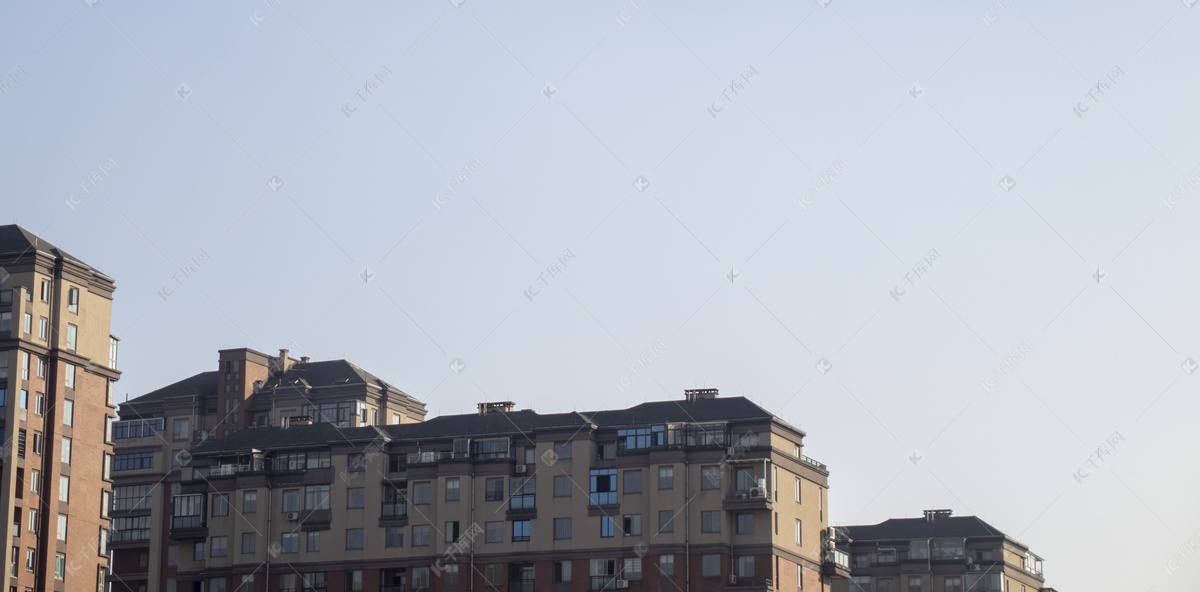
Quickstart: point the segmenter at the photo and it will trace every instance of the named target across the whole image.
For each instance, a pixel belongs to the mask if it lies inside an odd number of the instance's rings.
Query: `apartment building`
[[[153,462],[177,462],[170,472],[115,467],[112,590],[184,592],[280,591],[359,592],[475,592],[707,591],[767,592],[778,589],[828,592],[831,581],[849,570],[822,559],[828,507],[826,467],[802,454],[804,433],[743,397],[721,398],[715,389],[686,391],[684,399],[644,403],[627,409],[549,414],[517,409],[509,402],[480,403],[477,413],[383,422],[390,413],[342,423],[337,415],[274,415],[269,427],[249,427],[187,446],[183,454],[159,441]],[[167,429],[185,406],[151,417],[153,393],[130,402],[151,435]],[[189,386],[197,400],[217,397]],[[118,438],[118,455],[127,450]]]
[[[925,510],[923,518],[891,519],[875,525],[839,526],[834,529],[836,548],[850,558],[851,577],[834,583],[833,592],[1055,592],[1044,586],[1042,558],[1031,552],[1026,546],[975,516],[953,516],[952,510]]]
[[[106,542],[111,484],[104,468],[111,453],[109,431],[114,414],[112,383],[121,377],[117,367],[117,339],[110,334],[114,280],[20,227],[0,225],[0,414],[0,513],[11,518],[10,543],[3,546],[9,591],[103,591],[108,565]]]

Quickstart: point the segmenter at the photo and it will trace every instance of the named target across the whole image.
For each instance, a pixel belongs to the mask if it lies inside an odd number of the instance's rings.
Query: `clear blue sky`
[[[1200,53],[1200,10],[1181,2],[962,3],[802,2],[741,5],[673,2],[523,3],[195,3],[135,4],[104,1],[3,6],[0,45],[0,161],[4,215],[118,279],[112,331],[122,339],[120,392],[133,396],[215,366],[217,349],[241,347],[352,361],[428,402],[432,414],[465,412],[487,398],[547,411],[625,406],[704,385],[751,398],[808,431],[807,454],[831,466],[831,515],[836,524],[867,523],[942,507],[979,515],[1045,555],[1048,582],[1061,590],[1194,591],[1200,581],[1200,557],[1174,557],[1190,537],[1200,537],[1197,380],[1188,359],[1200,359],[1196,227],[1200,220],[1200,143],[1199,84],[1189,63]]]

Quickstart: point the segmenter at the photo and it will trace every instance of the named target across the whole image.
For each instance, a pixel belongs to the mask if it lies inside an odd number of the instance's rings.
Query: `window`
[[[528,542],[530,539],[530,520],[514,520],[512,523],[512,542]]]
[[[430,482],[421,482],[413,484],[412,497],[412,502],[417,505],[430,504]]]
[[[326,510],[330,508],[329,502],[330,500],[330,485],[310,485],[305,487],[305,510]]]
[[[414,590],[417,590],[429,587],[430,571],[428,567],[415,567],[412,571],[412,586]]]
[[[149,509],[151,505],[150,492],[153,486],[149,484],[144,484],[140,485],[120,486],[113,487],[113,500],[112,509],[119,511],[141,509]]]
[[[405,455],[399,454],[395,455],[390,455],[388,462],[388,471],[391,473],[401,472],[406,470],[407,466],[407,460]]]
[[[385,530],[385,548],[399,548],[403,547],[404,535],[402,527],[387,527]]]
[[[345,581],[344,592],[362,592],[362,570],[346,571],[345,574]],[[247,589],[247,591],[254,589],[252,587]],[[453,567],[457,568],[457,564]],[[455,574],[457,577],[457,569]]]
[[[745,468],[736,470],[736,486],[738,491],[745,491],[753,488],[757,486],[757,484],[753,468]]]
[[[622,573],[623,579],[634,580],[638,580],[642,579],[642,560],[639,556],[635,558],[625,558]]]
[[[44,415],[45,407],[45,395],[39,392],[35,394],[34,411],[36,415]]]
[[[283,511],[286,512],[298,511],[300,508],[300,501],[299,490],[285,490],[283,493]]]
[[[78,328],[74,325],[68,324],[66,335],[66,339],[67,347],[72,350],[77,350],[77,342]]]
[[[69,426],[73,426],[73,409],[74,407],[73,400],[67,399],[63,401],[63,424]]]
[[[802,528],[802,520],[795,520],[795,539],[797,545],[803,545]]]
[[[241,553],[246,554],[254,553],[256,549],[257,534],[253,532],[242,533],[241,548]]]
[[[319,552],[321,545],[320,531],[309,531],[306,535],[306,551],[311,552]]]
[[[720,519],[721,512],[717,511],[703,511],[701,514],[701,533],[719,533],[721,520]]]
[[[597,444],[597,460],[610,460],[615,458],[615,444]]]
[[[298,553],[299,549],[299,533],[291,532],[293,533],[284,533],[281,538],[281,552],[286,553]]]
[[[737,576],[743,578],[753,579],[755,574],[755,556],[739,556],[737,559]]]
[[[115,455],[113,463],[113,470],[118,471],[149,469],[153,468],[154,464],[154,453],[150,452],[144,453],[133,453],[119,454]],[[64,443],[63,462],[69,462],[67,456],[67,450],[68,446],[66,437]]]
[[[710,466],[705,466],[701,467],[701,490],[716,489],[720,489],[720,484],[721,470],[720,466],[714,465]]]
[[[532,476],[528,478],[518,478],[510,479],[510,509],[514,510],[535,508],[535,489],[536,481]]]
[[[628,536],[641,535],[642,530],[641,523],[642,514],[633,514],[631,515],[625,515],[623,518],[624,536]]]
[[[298,590],[297,583],[298,578],[296,573],[284,573],[279,576],[279,586],[280,592],[295,592]]]
[[[77,314],[79,311],[79,289],[73,287],[68,289],[68,311]]]
[[[351,488],[347,489],[347,509],[360,509],[365,507],[365,488],[359,488]]]
[[[33,436],[33,454],[41,455],[43,451],[43,437],[41,433],[42,432],[34,431]]]
[[[487,522],[485,525],[485,543],[498,543],[503,542],[503,522]]]
[[[0,333],[9,333],[11,330],[11,312],[4,312],[0,314]]]
[[[167,566],[177,566],[178,562],[178,544],[172,544],[167,546]]]
[[[943,540],[933,541],[933,559],[942,559],[959,558],[964,557],[963,548],[963,539],[956,540]]]
[[[445,501],[458,501],[460,498],[460,479],[456,477],[452,478],[447,478],[445,484]]]
[[[346,550],[361,550],[363,547],[363,529],[359,528],[355,529],[346,529]]]
[[[0,388],[0,407],[7,407],[7,388]],[[5,372],[0,372],[0,378],[4,378],[6,377],[6,367],[0,366],[0,370],[5,371]],[[0,355],[0,363],[6,363],[7,361],[6,357]]]
[[[601,528],[601,537],[606,538],[615,537],[615,521],[613,517],[609,516],[601,516],[600,522]]]
[[[666,490],[673,489],[674,483],[674,475],[673,466],[664,466],[659,468],[659,490]]]
[[[309,590],[318,591],[327,589],[327,581],[325,572],[306,572],[301,574],[301,578],[305,590]]]
[[[746,514],[738,514],[736,518],[737,522],[737,534],[754,534],[754,514]]]
[[[48,340],[49,329],[49,325],[47,317],[39,317],[39,326],[38,335],[40,339],[44,340]]]
[[[503,488],[504,486],[504,479],[487,479],[485,483],[485,501],[498,501],[503,500],[504,494]]]
[[[572,446],[571,442],[556,442],[554,444],[553,451],[556,458],[561,459],[568,459],[572,458]]]
[[[27,548],[26,553],[26,562],[25,567],[27,572],[33,572],[36,566],[36,550],[32,548]]]
[[[227,557],[228,537],[224,536],[218,536],[210,539],[211,548],[210,557]]]
[[[28,409],[28,390],[22,388],[20,397],[19,406],[20,409]]]
[[[554,539],[558,540],[571,539],[572,537],[572,520],[569,518],[554,518]]]
[[[172,441],[187,441],[190,437],[190,418],[178,418],[173,420],[172,425]]]
[[[257,508],[257,490],[249,490],[243,492],[242,513],[255,513]]]
[[[944,578],[944,592],[963,592],[963,584],[962,577],[958,576],[948,576]]]
[[[73,389],[75,387],[76,371],[76,366],[72,364],[64,364],[64,387]]]
[[[564,475],[559,475],[554,477],[554,497],[570,497],[573,489],[570,476]]]
[[[922,587],[922,576],[909,576],[907,582],[907,592],[923,592]]]
[[[30,354],[27,352],[20,352],[21,366],[21,372],[23,380],[28,380],[29,376]],[[22,408],[26,408],[24,405]]]
[[[457,542],[460,533],[459,522],[455,521],[447,521],[443,532],[446,543],[452,543]]]
[[[702,556],[702,571],[701,575],[706,577],[719,576],[721,572],[720,563],[720,554],[707,554]]]
[[[194,543],[193,550],[193,560],[199,562],[204,561],[206,552],[206,545],[205,541],[199,541]]]
[[[929,555],[929,540],[910,541],[909,558],[914,559],[927,559]]]
[[[658,511],[659,523],[658,533],[666,533],[673,532],[673,526],[674,512],[670,510]]]
[[[893,592],[892,587],[892,579],[882,579],[876,578],[875,583],[876,588],[876,592]]]
[[[40,483],[41,481],[40,476],[40,471],[36,469],[32,469],[30,475],[30,484],[29,482],[30,491],[37,494],[40,490]]]
[[[40,282],[40,300],[43,302],[48,302],[50,295],[50,283],[44,280]]]
[[[667,578],[671,578],[674,574],[675,558],[673,554],[669,554],[667,555],[659,555],[658,567],[660,576]]]
[[[34,509],[30,509],[28,514],[28,530],[31,532],[37,532],[38,528],[38,510]]]
[[[23,317],[23,332],[29,335],[32,331],[32,315],[29,313],[25,313]]]
[[[358,472],[365,471],[368,462],[365,454],[360,453],[356,454],[347,455],[347,466],[349,472]]]
[[[802,499],[801,492],[801,480],[798,476],[795,480],[795,502],[800,503]]]
[[[37,360],[36,369],[36,376],[39,378],[45,378],[46,375],[47,363],[45,358],[38,356],[36,362]]]
[[[591,469],[590,474],[590,505],[608,505],[617,503],[617,496],[616,469]]]
[[[62,541],[66,541],[68,529],[68,516],[60,513],[57,518],[57,540]]]
[[[58,498],[60,502],[69,502],[70,476],[60,476],[59,491]]]
[[[101,490],[101,495],[100,514],[102,518],[109,518],[112,505],[112,492],[108,490]]]
[[[229,511],[228,494],[214,494],[212,498],[212,516],[216,517],[221,516],[227,516]]]
[[[430,525],[418,525],[412,527],[412,546],[428,546],[430,543]]]
[[[635,493],[641,493],[642,489],[642,474],[641,470],[626,470],[623,475],[624,477],[624,493],[628,494]]]
[[[553,565],[554,566],[553,581],[556,582],[569,582],[571,579],[571,561],[555,561]]]
[[[71,439],[63,436],[60,459],[62,463],[69,464],[71,463]],[[148,463],[143,458],[143,465],[148,464],[148,467],[142,467],[145,468],[149,468],[153,466],[153,453],[143,453],[145,454],[122,455],[118,455],[117,459],[121,456],[140,456],[148,457]]]
[[[967,574],[965,584],[967,590],[971,592],[1002,592],[1001,585],[1002,575],[998,573],[984,573],[982,574]]]

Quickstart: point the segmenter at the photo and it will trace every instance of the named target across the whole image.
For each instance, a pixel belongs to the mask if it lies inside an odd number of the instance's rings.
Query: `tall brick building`
[[[16,225],[0,226],[0,412],[4,413],[0,430],[0,511],[11,520],[11,543],[3,546],[9,591],[55,590],[66,591],[102,590],[107,576],[106,538],[111,487],[106,469],[111,450],[109,431],[114,414],[111,384],[121,376],[117,369],[117,341],[110,333],[114,280]]]
[[[241,404],[220,402],[229,395],[217,378],[198,375],[125,403],[118,423],[112,544],[114,592],[224,592],[241,591],[386,592],[579,592],[627,590],[631,592],[768,592],[778,589],[828,592],[831,579],[849,575],[845,559],[822,545],[828,522],[828,470],[802,453],[804,433],[744,397],[720,398],[715,389],[688,391],[681,400],[651,402],[620,410],[542,414],[504,402],[480,403],[478,413],[424,418],[424,405],[345,361],[312,362],[242,350],[221,351],[230,380],[248,358],[268,373]],[[202,436],[187,431],[201,425]]]

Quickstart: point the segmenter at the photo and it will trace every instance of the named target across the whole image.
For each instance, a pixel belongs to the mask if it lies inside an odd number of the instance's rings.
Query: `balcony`
[[[758,579],[738,577],[731,574],[728,584],[725,589],[730,590],[753,591],[774,591],[773,580],[769,579]]]
[[[141,546],[137,543],[147,543],[150,538],[150,528],[143,528],[141,529],[133,529],[109,530],[108,546]]]
[[[589,590],[593,592],[608,591],[615,591],[617,578],[615,575],[606,575],[602,576],[590,576],[590,586]]]
[[[837,549],[827,549],[823,552],[822,559],[822,574],[826,576],[837,578],[850,578],[850,571],[849,554],[844,551]]]
[[[208,534],[208,529],[204,515],[189,515],[187,516],[172,516],[171,519],[169,535],[172,540],[186,540],[203,538],[207,538]]]
[[[730,492],[726,497],[723,503],[723,510],[745,511],[748,510],[771,510],[773,507],[773,501],[770,492],[764,489],[758,487],[747,490]]]
[[[405,526],[408,524],[407,501],[384,502],[382,503],[379,521],[379,526]]]

